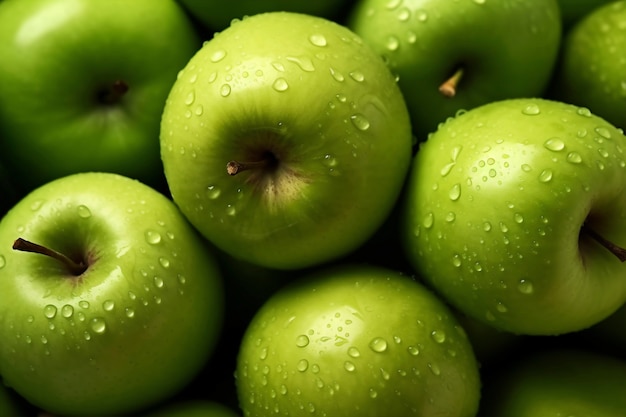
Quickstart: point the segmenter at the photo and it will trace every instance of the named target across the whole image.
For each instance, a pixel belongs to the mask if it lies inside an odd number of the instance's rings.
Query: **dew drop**
[[[135,313],[134,309],[129,307],[128,307],[126,308],[125,309],[125,315],[129,318],[130,318],[134,317]]]
[[[195,93],[192,89],[187,95],[184,101],[185,105],[189,106],[193,104],[195,100]]]
[[[390,51],[396,51],[399,47],[400,44],[398,38],[394,36],[389,36],[387,39],[385,44],[387,49]]]
[[[350,77],[355,81],[359,82],[363,82],[365,80],[365,76],[361,72],[357,71],[354,71],[349,73]]]
[[[359,113],[358,113],[351,116],[351,120],[353,125],[358,129],[362,131],[369,129],[370,125],[370,123],[368,119],[363,115]]]
[[[402,2],[402,0],[388,0],[385,6],[388,10],[393,10],[397,8]]]
[[[420,10],[416,12],[416,14],[417,20],[421,22],[426,22],[428,19],[428,13],[424,10]]]
[[[342,73],[338,71],[331,67],[329,69],[331,75],[335,80],[339,82],[343,82],[345,79],[345,78]]]
[[[51,319],[55,317],[57,313],[57,307],[51,304],[49,304],[44,307],[44,316],[48,318],[49,319]]]
[[[553,177],[553,172],[549,169],[545,169],[547,170],[543,170],[539,176],[539,181],[543,183],[546,183],[551,181]]]
[[[520,224],[524,222],[524,218],[522,214],[520,213],[515,213],[514,215],[514,219],[516,223]]]
[[[6,264],[6,258],[2,255],[0,255],[0,269],[4,267]]]
[[[457,268],[461,266],[462,265],[462,261],[460,256],[459,254],[455,254],[452,259],[452,262],[453,266],[457,267]]]
[[[606,139],[610,139],[611,138],[611,134],[609,130],[607,128],[603,127],[597,127],[596,129],[595,127],[595,132],[602,137]]]
[[[532,282],[529,282],[531,281],[525,279],[521,279],[519,282],[517,287],[519,292],[520,292],[527,295],[531,294],[534,292],[534,288]]]
[[[400,9],[397,14],[397,19],[402,22],[405,22],[409,20],[411,15],[411,13],[409,9],[405,7],[401,9]]]
[[[42,206],[44,202],[44,200],[36,200],[31,204],[30,209],[33,211],[38,211]]]
[[[314,34],[309,37],[309,39],[310,43],[315,46],[320,47],[325,47],[327,44],[327,40],[324,35],[320,34]]]
[[[220,88],[220,94],[222,97],[226,97],[230,95],[231,91],[231,86],[228,84],[223,84]]]
[[[111,312],[113,309],[114,311],[115,303],[113,300],[106,300],[103,304],[103,309],[108,312]]]
[[[214,200],[218,198],[221,194],[221,189],[213,185],[209,186],[207,188],[206,194],[209,199]]]
[[[433,212],[429,212],[425,217],[423,220],[422,224],[425,228],[429,229],[433,226],[434,222],[434,216]]]
[[[483,224],[483,230],[487,232],[491,231],[492,227],[491,223],[487,221],[486,220]]]
[[[418,347],[414,346],[408,346],[407,349],[410,355],[414,356],[418,356],[420,353],[420,351]]]
[[[356,347],[353,346],[349,348],[347,352],[350,357],[355,358],[360,357],[361,354],[360,353],[359,349]]]
[[[87,331],[86,330],[83,334],[84,339],[88,341],[91,340],[91,334]]]
[[[309,362],[305,359],[301,359],[297,364],[297,370],[300,372],[305,372],[309,367]]]
[[[591,111],[589,109],[584,107],[581,107],[577,109],[577,114],[584,117],[591,117],[592,115]]]
[[[438,365],[432,363],[428,363],[428,366],[430,370],[434,375],[439,376],[441,373],[441,371]]]
[[[289,86],[287,82],[284,78],[277,78],[272,85],[272,87],[275,91],[279,92],[283,92],[287,90],[288,90]]]
[[[353,362],[347,361],[345,362],[344,363],[344,369],[349,372],[354,372],[356,369],[356,367]]]
[[[299,335],[296,339],[296,346],[302,348],[308,346],[308,345],[310,342],[310,341],[307,335],[302,334],[304,335]]]
[[[106,330],[106,323],[103,318],[99,317],[94,317],[96,318],[91,319],[90,326],[93,331],[98,334],[103,334]]]
[[[167,269],[168,268],[170,267],[170,261],[169,259],[164,257],[160,257],[159,259],[159,263],[162,267]]]
[[[450,223],[454,222],[456,218],[456,214],[453,212],[448,212],[445,218],[446,222]]]
[[[473,0],[475,4],[482,5],[486,3],[486,0]]]
[[[460,198],[461,192],[461,186],[458,182],[457,184],[454,184],[450,190],[448,195],[449,195],[450,200],[455,201],[456,201]]]
[[[536,115],[540,114],[540,109],[538,105],[534,104],[528,104],[522,111],[522,113],[525,115]]]
[[[431,338],[437,343],[441,343],[445,342],[446,338],[446,335],[444,331],[440,330],[435,330],[431,332]]]
[[[159,244],[161,242],[162,238],[159,232],[152,230],[147,230],[144,235],[145,237],[146,242],[153,245]]]
[[[565,145],[564,141],[559,138],[554,137],[556,138],[551,138],[547,140],[544,144],[544,147],[549,150],[554,151],[560,151],[564,149]]]
[[[570,152],[567,156],[567,161],[573,164],[578,164],[582,163],[582,157],[579,153],[575,152]]]
[[[310,58],[306,57],[286,57],[287,61],[294,63],[304,71],[309,72],[313,72],[315,69],[313,62]]]
[[[380,337],[375,337],[369,344],[370,349],[375,352],[380,353],[386,351],[388,347],[388,343],[387,342],[384,338]]]

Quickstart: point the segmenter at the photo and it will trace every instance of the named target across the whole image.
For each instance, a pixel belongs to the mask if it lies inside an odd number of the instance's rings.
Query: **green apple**
[[[581,416],[590,417],[623,417],[626,406],[626,362],[617,358],[589,351],[560,348],[523,356],[502,369],[496,376],[485,380],[480,415],[489,416],[524,417]]]
[[[206,43],[181,72],[166,102],[161,126],[161,151],[166,177],[173,199],[194,226],[220,249],[239,259],[275,269],[291,269],[308,267],[341,257],[362,245],[386,219],[398,198],[410,164],[412,147],[411,127],[405,102],[392,74],[371,48],[344,26],[322,18],[296,13],[274,12],[252,16],[231,26]]]
[[[341,267],[323,269],[280,290],[266,301],[251,322],[242,340],[237,363],[236,382],[240,406],[246,416],[278,415],[371,416],[401,417],[414,416],[475,416],[478,407],[480,386],[477,362],[466,334],[446,305],[424,286],[408,277],[388,269],[345,264]]]
[[[234,410],[219,402],[207,400],[187,400],[171,403],[153,411],[146,413],[143,417],[238,417],[239,415]]]
[[[405,197],[403,240],[406,252],[418,274],[459,310],[499,329],[521,334],[552,335],[584,329],[606,318],[626,302],[626,266],[623,262],[626,237],[626,138],[621,131],[583,107],[542,99],[510,99],[479,106],[446,122],[421,146],[415,158]]]
[[[162,400],[182,389],[206,363],[217,341],[222,320],[222,297],[221,276],[211,253],[171,200],[140,182],[113,173],[79,173],[52,181],[34,190],[17,203],[0,222],[0,293],[4,295],[0,308],[0,373],[5,383],[34,405],[56,415],[117,415],[137,410]]]
[[[82,171],[101,171],[114,172],[138,179],[155,186],[164,184],[158,141],[160,118],[165,100],[177,73],[201,45],[190,21],[180,6],[173,0],[133,0],[6,0],[0,3],[0,121],[0,155],[12,176],[25,192],[52,179]]]
[[[213,0],[178,0],[189,12],[193,16],[208,29],[220,31],[228,27],[234,19],[240,19],[264,12],[285,11],[309,14],[334,20],[338,20],[350,6],[353,0],[320,0],[314,1],[272,0],[232,0],[226,3]]]
[[[558,100],[587,107],[595,113],[622,129],[626,128],[626,82],[624,75],[626,68],[626,1],[616,1],[595,9],[578,22],[568,33],[563,41],[562,54],[555,78],[554,92],[550,96]]]
[[[399,77],[399,84],[408,105],[416,134],[421,141],[448,117],[454,116],[459,109],[465,110],[500,99],[542,95],[547,86],[557,59],[561,36],[561,22],[557,0],[476,0],[452,1],[430,0],[359,0],[348,20],[348,26],[361,36],[384,58],[391,69]]]

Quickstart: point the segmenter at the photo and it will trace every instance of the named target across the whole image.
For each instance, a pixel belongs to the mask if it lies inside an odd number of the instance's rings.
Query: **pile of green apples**
[[[626,412],[626,104],[626,0],[322,0],[314,2],[278,0],[0,0],[0,416],[132,416],[523,417],[623,417]]]

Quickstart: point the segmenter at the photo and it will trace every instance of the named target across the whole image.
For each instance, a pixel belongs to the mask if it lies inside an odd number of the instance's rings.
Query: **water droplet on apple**
[[[355,358],[360,357],[360,352],[358,348],[354,346],[351,346],[348,350],[347,352],[350,357]]]
[[[45,335],[41,335],[40,339],[41,343],[45,345],[46,344],[48,344],[48,340],[46,336]]]
[[[492,322],[496,320],[496,318],[494,314],[491,311],[487,310],[485,314],[485,317],[487,321]]]
[[[185,105],[189,106],[193,104],[195,100],[195,91],[191,90],[186,97],[184,101]]]
[[[410,355],[414,356],[418,356],[420,353],[419,347],[413,346],[412,345],[407,347],[407,351],[408,351]]]
[[[83,334],[84,339],[87,341],[91,340],[91,334],[87,331],[86,330]]]
[[[309,37],[309,39],[310,43],[315,46],[319,47],[323,47],[327,46],[327,40],[324,35],[320,34],[314,34]]]
[[[399,6],[402,2],[402,0],[388,0],[385,6],[388,10],[393,10]]]
[[[215,71],[210,74],[209,75],[207,79],[209,84],[214,83],[217,78],[218,73]]]
[[[48,318],[49,319],[51,319],[55,317],[57,313],[57,308],[55,305],[49,304],[45,306],[43,312],[44,312],[44,316]]]
[[[83,219],[91,217],[91,215],[92,215],[90,210],[87,206],[83,205],[78,205],[77,208],[77,212],[79,217],[83,218]]]
[[[595,127],[595,132],[602,137],[606,139],[611,139],[611,134],[609,130],[605,127],[597,127],[596,129]]]
[[[609,157],[609,152],[602,148],[598,149],[598,152],[602,157],[607,158]]]
[[[369,344],[369,346],[372,351],[379,353],[381,353],[387,350],[388,346],[387,342],[384,338],[380,337],[375,337]]]
[[[581,107],[577,109],[577,114],[581,116],[587,117],[591,117],[592,115],[591,111],[587,108],[585,107]]]
[[[399,48],[400,44],[398,38],[394,36],[389,36],[386,41],[385,45],[388,50],[391,51],[395,51]]]
[[[98,334],[103,334],[106,330],[106,323],[104,319],[100,317],[96,317],[91,319],[90,326],[92,330],[93,331]]]
[[[33,323],[35,319],[36,318],[32,315],[29,315],[27,318],[27,323]]]
[[[340,72],[331,67],[329,69],[331,75],[335,80],[339,82],[343,82],[345,79],[344,75]],[[345,99],[343,100],[340,99],[341,102],[345,102]],[[337,97],[339,98],[339,94]]]
[[[295,63],[299,68],[306,72],[311,72],[315,71],[315,67],[313,62],[310,58],[303,56],[299,57],[289,56],[285,58],[289,62]]]
[[[0,269],[4,267],[6,264],[6,258],[2,255],[0,255]]]
[[[228,204],[225,211],[228,216],[235,216],[237,211],[235,206],[231,204]]]
[[[213,185],[207,186],[207,190],[206,194],[208,199],[214,200],[218,198],[221,194],[221,189]]]
[[[459,254],[455,254],[454,256],[453,254],[452,262],[453,266],[457,267],[457,268],[461,266],[462,264],[462,260]]]
[[[532,282],[526,279],[521,279],[518,284],[517,287],[519,292],[523,294],[529,295],[533,293],[534,292],[534,288]]]
[[[538,105],[534,104],[528,104],[523,110],[522,108],[522,113],[525,115],[536,115],[540,114],[540,109]]]
[[[356,368],[355,364],[349,361],[345,361],[347,362],[344,362],[344,369],[349,372],[353,372],[357,369]]]
[[[450,200],[455,201],[456,201],[460,198],[461,194],[461,186],[459,183],[455,183],[449,191],[449,196]]]
[[[354,72],[350,72],[349,74],[352,79],[357,82],[362,82],[365,80],[365,76],[361,72],[357,71],[352,71]]]
[[[496,310],[501,313],[505,313],[508,312],[508,308],[500,301],[498,301],[496,305]]]
[[[440,344],[441,343],[445,342],[446,338],[446,335],[444,331],[442,330],[435,330],[431,332],[431,337],[435,342]]]
[[[274,62],[271,64],[273,68],[280,72],[284,72],[285,70],[285,68],[283,64],[279,62]]]
[[[36,200],[31,204],[30,209],[33,211],[38,211],[42,206],[44,202],[44,200]]]
[[[289,86],[287,82],[284,78],[277,78],[272,85],[273,89],[277,91],[278,92],[283,92],[287,90],[288,90]]]
[[[520,224],[524,222],[524,218],[522,214],[520,213],[515,213],[514,215],[514,219],[516,223]]]
[[[227,52],[226,51],[222,49],[218,49],[211,54],[210,57],[211,62],[215,63],[219,62],[225,58],[227,54]]]
[[[31,344],[32,342],[32,338],[28,335],[27,334],[24,338],[24,339],[27,344]]]
[[[553,177],[553,173],[552,170],[548,169],[544,170],[543,170],[539,176],[539,181],[543,183],[546,183],[551,181]]]
[[[134,317],[135,313],[134,309],[129,307],[128,307],[126,308],[125,309],[125,315],[129,318],[130,318]]]
[[[448,212],[445,218],[446,222],[451,223],[453,223],[454,222],[456,218],[456,214],[453,212]]]
[[[162,278],[157,276],[154,276],[153,281],[154,286],[157,288],[163,288],[164,284],[164,282]]]
[[[110,312],[114,310],[115,306],[115,302],[112,300],[105,300],[103,304],[103,309],[108,312]]]
[[[222,97],[226,97],[230,95],[231,91],[231,86],[228,84],[223,84],[220,88],[220,94]]]
[[[301,372],[305,372],[309,367],[309,362],[305,359],[303,359],[299,361],[296,366],[298,371]]]
[[[399,10],[396,16],[399,21],[404,22],[408,21],[410,19],[411,13],[409,9],[405,7],[403,7],[403,8]]]
[[[296,339],[296,346],[302,348],[308,346],[308,345],[310,342],[309,337],[303,334],[301,335],[299,335]]]
[[[441,373],[439,366],[433,363],[428,363],[428,366],[430,370],[435,376],[439,376]]]
[[[578,164],[582,163],[582,157],[579,153],[575,152],[570,152],[567,156],[567,161],[573,164]]]
[[[351,116],[351,118],[352,124],[358,129],[362,131],[368,130],[370,126],[370,122],[363,114],[357,113]]]
[[[136,300],[136,298],[137,298],[135,293],[131,291],[130,292],[129,290],[128,295],[131,300]]]
[[[186,284],[186,280],[185,276],[181,275],[177,275],[179,276],[177,278],[180,285],[184,285]]]
[[[168,268],[170,267],[170,261],[169,259],[164,257],[160,257],[159,259],[159,263],[162,267],[167,269]]]
[[[424,10],[420,10],[416,12],[416,14],[417,20],[421,22],[426,22],[428,19],[428,13]]]
[[[426,229],[430,229],[433,226],[434,222],[434,214],[433,212],[429,212],[423,220],[422,224]]]
[[[150,244],[155,245],[160,243],[162,239],[162,237],[159,232],[152,230],[147,230],[144,235],[145,237],[146,242]]]
[[[554,151],[560,151],[564,149],[565,145],[564,141],[559,138],[556,137],[548,139],[544,144],[544,147],[549,150]]]

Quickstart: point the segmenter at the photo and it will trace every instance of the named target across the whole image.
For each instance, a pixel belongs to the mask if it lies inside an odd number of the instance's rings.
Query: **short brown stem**
[[[232,176],[236,175],[241,172],[254,169],[262,169],[270,167],[276,164],[276,159],[273,155],[269,154],[259,160],[255,161],[250,161],[242,162],[234,160],[228,162],[226,168],[228,174]]]
[[[122,80],[116,80],[110,85],[98,92],[98,99],[100,103],[108,105],[118,103],[121,99],[127,92],[129,88],[128,84]]]
[[[53,258],[64,264],[72,274],[78,276],[85,272],[87,266],[82,262],[77,263],[75,261],[63,254],[54,250],[26,240],[18,237],[13,244],[13,249],[21,251],[42,254]]]
[[[599,243],[608,250],[614,255],[622,262],[626,262],[626,249],[621,247],[610,241],[606,239],[593,230],[583,225],[583,232]]]
[[[463,68],[458,68],[454,73],[454,74],[440,85],[439,88],[440,93],[447,97],[451,98],[455,96],[457,91],[458,85],[463,75]]]

